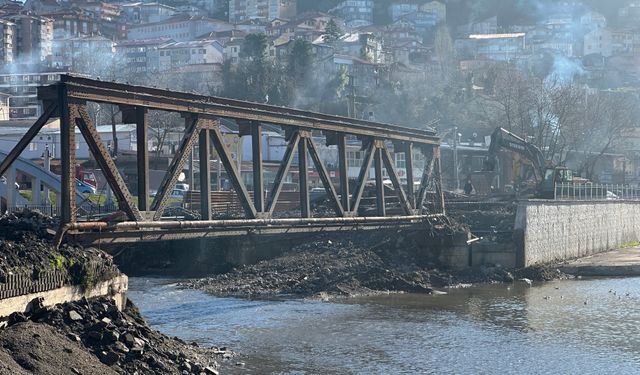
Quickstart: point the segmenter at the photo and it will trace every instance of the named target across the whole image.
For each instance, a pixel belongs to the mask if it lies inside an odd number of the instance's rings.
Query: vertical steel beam
[[[211,153],[209,129],[204,128],[200,130],[199,139],[199,158],[200,172],[199,176],[200,188],[200,202],[201,220],[211,220],[211,178],[210,157]]]
[[[59,110],[60,114],[61,172],[61,189],[60,193],[61,197],[61,225],[76,222],[75,178],[76,151],[75,142],[75,119],[73,122],[70,115],[70,110],[66,90],[66,85],[61,84],[58,86]]]
[[[264,194],[263,169],[262,156],[262,133],[261,124],[258,122],[253,122],[251,127],[252,145],[253,182],[254,202],[257,212],[263,213],[265,209]]]
[[[401,206],[403,210],[406,215],[413,215],[413,210],[404,191],[397,174],[394,165],[393,160],[387,149],[388,148],[381,148],[380,151],[382,155],[382,159],[386,170],[397,194],[400,201]]]
[[[337,134],[338,160],[339,171],[340,187],[340,196],[343,210],[345,213],[350,211],[349,183],[348,172],[347,157],[346,142],[346,138],[345,134],[341,133]]]
[[[371,166],[375,150],[375,145],[373,140],[370,140],[366,150],[364,159],[363,164],[360,170],[358,179],[356,187],[354,191],[353,196],[351,207],[352,213],[356,216],[362,196],[366,183],[368,179]]]
[[[333,202],[335,211],[338,216],[344,216],[344,211],[339,198],[328,173],[326,168],[323,163],[316,146],[312,138],[311,137],[307,139],[308,141],[309,154],[310,154],[320,178],[322,182],[326,192],[329,197]]]
[[[374,158],[375,177],[376,183],[376,193],[377,209],[378,215],[382,217],[386,216],[385,198],[384,189],[382,170],[382,152],[381,148],[376,146]]]
[[[406,170],[407,190],[407,194],[409,203],[414,210],[416,207],[416,200],[414,184],[413,169],[413,161],[412,157],[413,153],[413,142],[407,142],[404,147]]]
[[[310,199],[309,195],[308,172],[308,137],[305,136],[298,144],[299,177],[300,201],[301,218],[306,218],[310,217]]]
[[[224,139],[220,131],[218,126],[215,126],[209,130],[213,140],[214,146],[231,181],[231,182],[245,212],[246,217],[252,219],[257,217],[256,209],[250,197],[237,166],[225,144]]]
[[[100,167],[109,185],[112,189],[118,200],[119,208],[125,212],[131,220],[141,221],[142,219],[140,212],[134,203],[133,198],[108,151],[104,143],[100,137],[95,126],[92,122],[88,114],[84,105],[71,105],[72,116],[79,128],[89,148],[97,163]],[[74,192],[74,202],[75,200],[75,190]]]
[[[149,166],[148,143],[147,110],[145,107],[137,107],[135,110],[136,129],[137,159],[137,185],[138,207],[140,211],[148,211],[149,187]]]
[[[4,174],[8,168],[20,155],[50,118],[57,108],[57,105],[52,103],[46,108],[44,112],[29,129],[12,150],[8,153],[6,158],[0,163],[0,175]]]
[[[269,198],[269,202],[267,210],[268,214],[271,215],[275,208],[279,196],[283,186],[283,183],[288,173],[295,154],[295,151],[298,146],[300,139],[299,133],[296,130],[292,135],[287,146],[284,156],[277,173],[273,183]]]

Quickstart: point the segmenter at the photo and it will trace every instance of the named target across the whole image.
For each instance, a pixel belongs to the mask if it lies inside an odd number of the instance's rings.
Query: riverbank
[[[55,304],[40,297],[32,299],[26,312],[16,312],[0,320],[0,374],[188,374],[218,374],[218,361],[231,358],[233,354],[225,348],[201,348],[196,344],[188,344],[177,338],[170,338],[150,328],[135,306],[128,300],[121,312],[112,296]],[[57,250],[51,243],[55,223],[49,218],[35,212],[25,211],[0,217],[0,290],[5,298],[68,286],[87,291],[98,283],[121,275],[109,254],[97,249],[66,245]]]
[[[256,264],[237,267],[225,273],[179,283],[180,288],[197,289],[221,297],[256,298],[267,298],[284,297],[322,299],[342,297],[367,296],[390,293],[437,293],[436,289],[463,287],[469,284],[509,282],[524,278],[536,281],[545,281],[570,277],[553,267],[532,267],[524,269],[508,269],[498,265],[457,271],[438,267],[436,258],[427,254],[423,241],[427,241],[422,232],[408,231],[336,234],[318,236],[294,247],[282,255]]]

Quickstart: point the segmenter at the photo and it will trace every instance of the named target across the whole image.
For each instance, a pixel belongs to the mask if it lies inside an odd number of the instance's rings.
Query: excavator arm
[[[544,156],[538,147],[526,141],[522,138],[514,134],[503,128],[499,127],[491,134],[491,143],[489,149],[488,156],[484,164],[484,171],[494,171],[496,166],[500,149],[503,148],[517,153],[530,160],[534,168],[535,177],[538,182],[544,180],[545,166],[545,161]]]

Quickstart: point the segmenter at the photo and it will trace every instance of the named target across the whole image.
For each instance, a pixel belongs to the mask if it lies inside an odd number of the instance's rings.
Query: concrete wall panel
[[[522,254],[520,266],[549,263],[582,257],[617,248],[640,240],[640,219],[637,214],[640,209],[640,202],[603,201],[595,202],[535,201],[527,201],[519,203],[515,225],[516,233],[520,231],[522,239],[519,250]]]

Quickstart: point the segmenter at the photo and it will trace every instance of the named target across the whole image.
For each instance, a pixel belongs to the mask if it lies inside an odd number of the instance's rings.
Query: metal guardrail
[[[563,183],[555,185],[554,196],[554,200],[583,200],[587,201],[594,200],[627,200],[640,201],[640,187],[636,187],[626,184],[605,184],[583,183]]]

